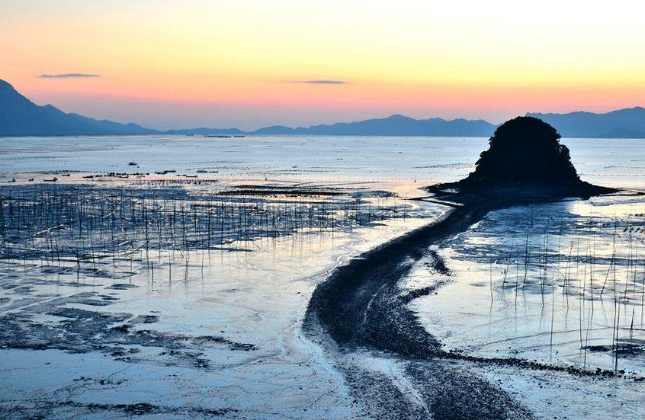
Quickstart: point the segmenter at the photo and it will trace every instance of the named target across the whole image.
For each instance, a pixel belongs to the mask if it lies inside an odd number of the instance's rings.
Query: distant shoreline
[[[53,138],[51,139],[64,138],[99,137],[99,138],[112,137],[146,137],[165,136],[195,138],[212,139],[240,139],[260,137],[364,137],[387,138],[447,138],[470,139],[486,139],[490,136],[450,135],[406,135],[384,134],[380,135],[364,134],[256,134],[234,135],[229,136],[223,135],[194,135],[159,132],[160,133],[142,134],[81,134],[69,135],[65,134],[57,135],[0,135],[0,139],[7,138],[15,139],[20,138]],[[642,137],[581,137],[563,136],[562,139],[587,140],[645,140],[645,135]]]

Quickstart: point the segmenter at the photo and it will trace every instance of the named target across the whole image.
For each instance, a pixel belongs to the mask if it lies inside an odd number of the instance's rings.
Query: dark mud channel
[[[417,297],[431,293],[442,284],[404,293],[398,283],[411,271],[415,262],[428,255],[433,261],[431,269],[440,274],[446,274],[449,269],[429,247],[464,231],[491,211],[516,205],[557,201],[572,194],[546,193],[515,195],[497,191],[489,195],[452,193],[435,195],[431,200],[450,201],[453,208],[439,220],[382,245],[353,259],[347,265],[337,268],[326,281],[318,286],[314,293],[307,311],[304,328],[308,336],[322,345],[332,355],[338,368],[345,373],[349,387],[357,400],[362,401],[368,415],[378,418],[491,419],[505,419],[532,418],[532,414],[505,392],[453,363],[459,361],[508,365],[531,369],[562,370],[581,375],[613,375],[613,372],[591,372],[555,366],[549,366],[515,358],[484,359],[444,351],[438,341],[425,330],[407,304]],[[359,351],[367,351],[405,362],[404,374],[415,390],[418,398],[414,402],[396,387],[393,378],[358,368],[346,362],[346,355]]]

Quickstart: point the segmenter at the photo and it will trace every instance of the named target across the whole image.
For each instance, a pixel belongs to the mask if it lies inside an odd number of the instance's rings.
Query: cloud
[[[323,79],[319,79],[317,80],[307,80],[293,81],[292,83],[314,84],[317,85],[341,85],[346,84],[349,82],[343,80]]]
[[[84,78],[97,78],[102,77],[97,74],[79,73],[64,73],[62,74],[42,74],[38,76],[38,78],[49,79],[63,79]]]

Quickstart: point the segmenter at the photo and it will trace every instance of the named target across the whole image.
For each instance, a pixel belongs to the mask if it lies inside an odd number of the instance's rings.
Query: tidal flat
[[[305,186],[181,184],[170,179],[123,182],[122,176],[106,175],[100,185],[86,177],[85,184],[67,183],[2,186],[3,215],[2,224],[3,242],[0,280],[3,329],[0,338],[3,356],[2,409],[9,417],[127,416],[143,414],[167,416],[292,417],[357,417],[360,410],[343,389],[343,378],[327,364],[323,353],[302,336],[300,326],[312,290],[333,268],[358,253],[439,215],[439,208],[402,201],[392,193],[356,188]]]
[[[627,419],[643,417],[643,222],[641,189],[645,186],[645,152],[626,140],[616,140],[612,147],[628,149],[634,159],[624,166],[606,161],[607,140],[566,140],[585,179],[630,190],[629,194],[493,210],[465,229],[440,237],[399,265],[388,264],[388,252],[378,253],[448,217],[455,209],[432,200],[420,187],[463,177],[486,139],[281,138],[213,139],[139,137],[135,138],[62,138],[52,150],[49,139],[12,139],[2,146],[2,252],[0,258],[0,388],[0,408],[5,418],[95,418],[145,416],[161,418],[450,418],[479,411],[483,418],[604,418],[611,412]],[[362,262],[378,274],[366,283],[334,302],[350,316],[357,301],[365,318],[331,314],[340,327],[358,326],[360,340],[342,338],[319,321],[314,298],[341,272]],[[372,141],[363,154],[349,144]],[[132,153],[148,150],[135,164],[129,165]]]

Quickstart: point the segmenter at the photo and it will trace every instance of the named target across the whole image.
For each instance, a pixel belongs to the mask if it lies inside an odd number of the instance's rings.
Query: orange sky
[[[276,123],[296,125],[365,118],[400,113],[421,117],[429,116],[483,118],[496,121],[529,111],[603,110],[645,104],[645,24],[645,5],[638,1],[566,1],[544,0],[537,2],[490,0],[486,2],[417,0],[385,1],[334,0],[318,1],[246,0],[226,1],[188,0],[86,1],[4,0],[0,20],[1,76],[38,103],[52,103],[65,110],[163,128],[198,126],[251,128]],[[38,76],[72,74],[96,74],[98,77],[43,78]],[[308,83],[323,80],[340,83]]]

